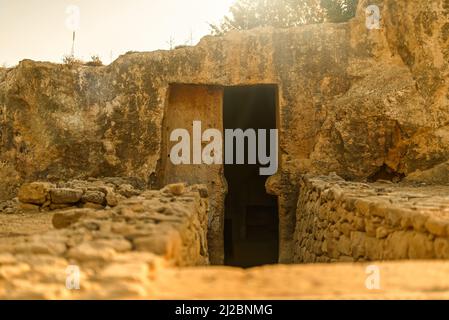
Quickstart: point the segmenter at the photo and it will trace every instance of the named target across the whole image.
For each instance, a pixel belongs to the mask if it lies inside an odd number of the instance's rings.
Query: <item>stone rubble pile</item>
[[[99,209],[114,207],[122,200],[139,195],[143,190],[130,184],[125,179],[117,178],[106,178],[104,179],[91,179],[87,181],[75,180],[69,182],[56,184],[45,182],[34,182],[25,184],[19,189],[18,196],[19,204],[18,209],[21,211],[43,211],[58,210],[73,207]]]

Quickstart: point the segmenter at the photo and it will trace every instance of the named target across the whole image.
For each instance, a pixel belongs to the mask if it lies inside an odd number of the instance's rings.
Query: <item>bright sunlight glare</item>
[[[63,56],[71,53],[72,33],[67,26],[66,20],[68,19],[67,8],[74,6],[79,7],[80,17],[79,29],[76,34],[75,55],[78,59],[89,60],[92,55],[97,55],[106,63],[113,61],[120,55],[130,51],[149,51],[164,49],[179,45],[194,45],[204,36],[210,33],[209,23],[217,23],[227,14],[234,0],[117,0],[0,0],[0,43],[15,44],[3,47],[0,51],[0,65],[4,64],[10,66],[17,64],[21,59],[61,62]]]

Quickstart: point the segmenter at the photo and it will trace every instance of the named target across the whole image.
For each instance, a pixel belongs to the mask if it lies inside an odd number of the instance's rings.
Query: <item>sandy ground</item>
[[[0,214],[0,242],[2,238],[10,237],[23,236],[35,234],[47,231],[53,229],[53,227],[51,222],[53,214],[45,211],[44,213],[26,213],[4,214]]]
[[[161,271],[154,283],[153,290],[155,299],[292,299],[449,299],[449,262],[437,261],[406,261],[402,262],[374,263],[370,265],[360,264],[323,264],[286,266],[286,265],[269,266],[245,270],[234,268],[215,267],[182,269],[169,269]],[[378,271],[377,275],[372,272],[373,264]]]

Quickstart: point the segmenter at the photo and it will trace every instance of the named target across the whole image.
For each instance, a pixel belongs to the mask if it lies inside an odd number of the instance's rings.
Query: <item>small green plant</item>
[[[83,64],[84,63],[80,60],[71,55],[65,55],[63,58],[63,62],[65,65],[72,66],[78,66]]]
[[[344,22],[348,21],[355,16],[358,2],[360,0],[236,0],[230,8],[230,14],[225,16],[221,22],[217,24],[210,24],[211,31],[213,35],[222,35],[233,30],[247,30],[259,27],[264,27],[269,26],[277,28],[287,28],[310,24],[326,22]]]
[[[91,57],[91,61],[88,62],[84,65],[89,66],[103,66],[103,63],[98,55],[94,55],[92,56]]]

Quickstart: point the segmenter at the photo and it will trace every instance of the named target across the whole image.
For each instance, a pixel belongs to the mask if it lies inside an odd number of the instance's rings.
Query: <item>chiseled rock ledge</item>
[[[449,186],[441,185],[409,184],[397,184],[382,182],[368,184],[344,181],[337,176],[313,177],[305,175],[301,180],[297,211],[297,222],[295,234],[295,262],[301,263],[320,262],[387,260],[408,259],[449,259]]]

